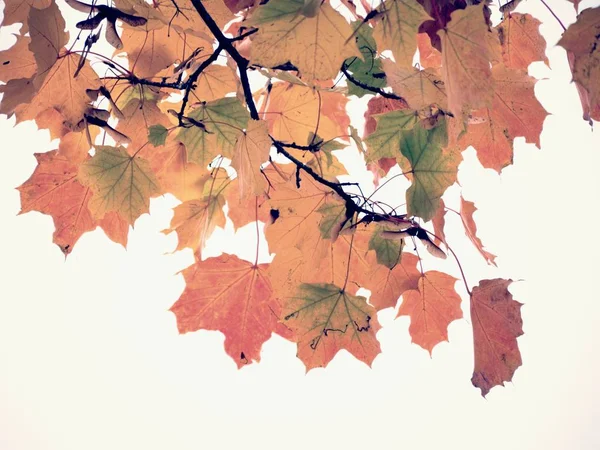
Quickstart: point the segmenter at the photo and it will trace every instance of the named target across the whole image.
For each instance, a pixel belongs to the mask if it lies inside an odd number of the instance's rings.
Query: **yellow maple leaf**
[[[270,68],[289,61],[299,69],[304,80],[326,80],[334,78],[338,73],[341,65],[345,59],[354,56],[361,58],[361,54],[353,40],[348,38],[352,37],[353,31],[342,15],[333,9],[330,5],[324,3],[314,17],[307,17],[301,14],[297,14],[290,21],[290,14],[279,16],[273,16],[274,20],[265,20],[258,24],[259,31],[252,41],[250,62]],[[289,0],[274,0],[260,8],[277,9],[282,2],[287,4]],[[294,0],[289,3],[303,3],[302,1]]]

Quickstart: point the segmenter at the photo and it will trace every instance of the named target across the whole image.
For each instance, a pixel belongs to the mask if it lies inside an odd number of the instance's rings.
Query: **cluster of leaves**
[[[461,151],[472,144],[483,166],[499,172],[512,162],[513,142],[518,135],[537,145],[546,113],[534,96],[535,80],[526,73],[529,63],[545,59],[545,42],[538,32],[539,22],[529,15],[505,11],[500,25],[491,26],[489,5],[477,0],[385,0],[376,7],[344,0],[335,8],[326,0],[112,0],[111,6],[67,0],[61,6],[79,14],[79,34],[70,47],[65,21],[55,0],[6,0],[3,25],[22,24],[14,46],[0,53],[1,113],[16,116],[17,122],[33,120],[61,142],[56,150],[39,154],[36,172],[19,188],[23,212],[36,210],[54,217],[54,241],[67,256],[81,235],[100,226],[113,241],[126,245],[128,230],[140,215],[149,211],[150,198],[170,193],[180,200],[168,231],[177,233],[179,249],[192,248],[197,261],[183,272],[187,287],[172,309],[181,333],[203,329],[218,330],[225,334],[225,349],[239,367],[260,359],[261,346],[275,332],[297,343],[298,355],[308,369],[326,366],[342,348],[369,365],[379,352],[377,311],[401,304],[397,314],[409,316],[412,341],[429,351],[448,337],[447,326],[462,315],[455,277],[436,271],[422,271],[419,248],[436,257],[455,256],[444,235],[444,213],[449,210],[460,215],[466,233],[487,263],[494,264],[494,255],[486,251],[476,234],[473,203],[463,199],[455,209],[446,208],[440,197],[456,180]],[[481,280],[469,293],[475,350],[473,382],[485,395],[493,387],[511,379],[521,360],[516,338],[523,333],[519,306],[508,290],[510,279]],[[588,120],[600,118],[599,45],[600,9],[585,10],[559,43],[566,48]],[[353,183],[342,183],[337,178],[347,172],[334,151],[344,151],[352,142],[358,147],[377,181],[398,164],[411,184],[397,208],[352,192]],[[235,228],[263,221],[269,250],[276,255],[270,264],[248,262],[230,254],[202,259],[203,245],[217,227],[225,225],[224,205]],[[346,108],[349,96],[370,96],[363,133],[351,127]],[[262,75],[262,87],[252,90],[248,73]],[[104,40],[115,49],[111,55],[95,51]],[[357,295],[359,287],[371,291],[370,299]],[[405,240],[413,242],[415,254],[405,249]],[[419,64],[412,63],[418,48]]]

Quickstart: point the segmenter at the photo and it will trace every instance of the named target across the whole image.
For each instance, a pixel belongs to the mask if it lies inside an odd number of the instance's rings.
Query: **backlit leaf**
[[[179,132],[178,137],[187,148],[189,161],[193,162],[202,166],[206,166],[219,154],[231,158],[233,150],[238,139],[243,133],[248,124],[249,116],[247,109],[243,106],[237,98],[229,97],[202,104],[191,112],[189,116],[203,126],[193,124],[188,128],[184,128]]]
[[[417,33],[420,25],[425,21],[431,18],[416,0],[386,0],[378,10],[381,13],[382,17],[375,28],[374,36],[378,43],[378,47],[382,50],[388,49],[392,51],[396,62],[400,66],[412,66],[413,58],[417,48]]]
[[[327,80],[336,76],[343,61],[351,56],[362,57],[354,41],[348,41],[354,31],[341,15],[327,3],[323,3],[314,17],[291,13],[279,14],[280,10],[288,11],[297,6],[303,6],[303,0],[273,0],[260,7],[257,13],[260,19],[255,22],[259,29],[252,42],[250,59],[252,63],[268,67],[273,67],[290,61],[300,70],[302,78],[308,81],[317,80]],[[274,12],[266,15],[264,8]]]
[[[381,350],[375,335],[380,328],[374,308],[368,305],[364,297],[351,295],[338,286],[331,284],[301,284],[296,294],[283,300],[283,323],[291,329],[298,344],[298,356],[309,370],[316,367],[325,367],[341,349],[345,349],[357,358],[369,365]]]
[[[458,165],[462,159],[460,153],[443,149],[447,141],[446,123],[443,119],[437,126],[431,129],[427,129],[420,123],[402,134],[400,149],[406,160],[402,160],[401,165],[404,172],[411,175],[412,183],[406,194],[408,215],[417,216],[427,221],[434,217],[440,205],[440,199],[446,189],[456,181]]]
[[[225,254],[218,257],[197,262],[183,271],[186,284],[186,288],[181,296],[171,308],[177,319],[177,326],[181,334],[202,329],[221,331],[225,336],[225,349],[239,368],[247,364],[260,361],[261,345],[268,340],[277,329],[281,306],[273,295],[269,280],[265,274],[267,264],[254,265],[235,256]]]
[[[89,206],[95,218],[102,218],[107,212],[115,211],[132,225],[142,213],[149,212],[149,201],[151,197],[160,194],[159,185],[147,161],[138,156],[130,156],[123,147],[97,146],[95,155],[88,161],[81,165],[78,176],[79,181],[90,188],[94,194]]]
[[[412,337],[412,341],[431,353],[433,349],[438,343],[448,340],[448,326],[452,321],[462,318],[461,299],[454,289],[456,278],[437,271],[428,271],[420,278],[417,290],[410,290],[403,293],[403,300],[398,312],[398,317],[405,315],[410,316],[411,320],[409,331]]]
[[[156,125],[151,125],[148,129],[148,141],[156,147],[159,146],[164,145],[167,137],[168,131],[163,125],[158,124]]]
[[[442,47],[442,75],[448,100],[448,109],[458,117],[469,109],[487,106],[491,103],[494,87],[491,74],[490,62],[492,57],[489,47],[488,26],[482,19],[484,3],[477,5],[469,6],[465,9],[454,11],[451,16],[451,20],[446,28],[438,31]]]
[[[535,61],[543,61],[548,65],[548,60],[545,54],[546,46],[546,42],[539,32],[540,21],[528,14],[512,13],[505,16],[502,22],[496,27],[502,48],[503,60],[507,67],[519,69],[527,70],[529,64]]]
[[[267,186],[267,182],[261,171],[261,164],[268,161],[271,144],[271,140],[268,134],[267,123],[263,121],[259,121],[251,120],[245,132],[239,138],[235,148],[231,163],[237,172],[239,187],[240,197],[244,197],[249,194],[258,195],[263,194]]]
[[[224,227],[226,220],[223,210],[225,203],[225,192],[231,182],[224,169],[220,169],[201,180],[197,184],[203,183],[203,192],[201,197],[187,201],[175,207],[174,214],[169,228],[163,231],[165,233],[176,232],[178,237],[178,250],[188,247],[200,253],[206,242],[217,226]]]

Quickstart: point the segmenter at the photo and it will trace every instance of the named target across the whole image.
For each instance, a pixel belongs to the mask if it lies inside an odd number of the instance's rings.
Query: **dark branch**
[[[190,92],[195,86],[196,82],[203,71],[216,60],[223,49],[221,46],[218,46],[216,50],[205,60],[200,65],[190,76],[186,81],[185,91],[182,103],[180,110],[178,114],[179,124],[182,125],[182,121],[189,98]]]
[[[201,0],[192,0],[192,3],[200,16],[218,42],[220,46],[228,53],[237,64],[246,103],[250,112],[250,116],[255,120],[260,120],[252,94],[247,73],[249,61],[240,54],[233,44],[231,39],[225,37],[219,27],[203,5]]]
[[[385,98],[403,101],[405,101],[405,99],[393,93],[388,92],[380,88],[371,86],[364,83],[360,81],[353,77],[353,75],[349,73],[345,64],[343,64],[341,70],[348,80],[355,85],[363,89],[380,95]]]

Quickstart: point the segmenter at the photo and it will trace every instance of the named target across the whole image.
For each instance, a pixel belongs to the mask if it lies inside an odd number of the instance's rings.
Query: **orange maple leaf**
[[[177,324],[180,334],[203,329],[221,331],[225,336],[225,349],[239,367],[260,360],[260,351],[262,346],[281,325],[278,325],[282,307],[273,295],[270,282],[265,273],[267,268],[266,264],[255,265],[231,255],[224,255],[199,261],[183,271],[186,287],[182,295],[171,308],[177,319]]]

